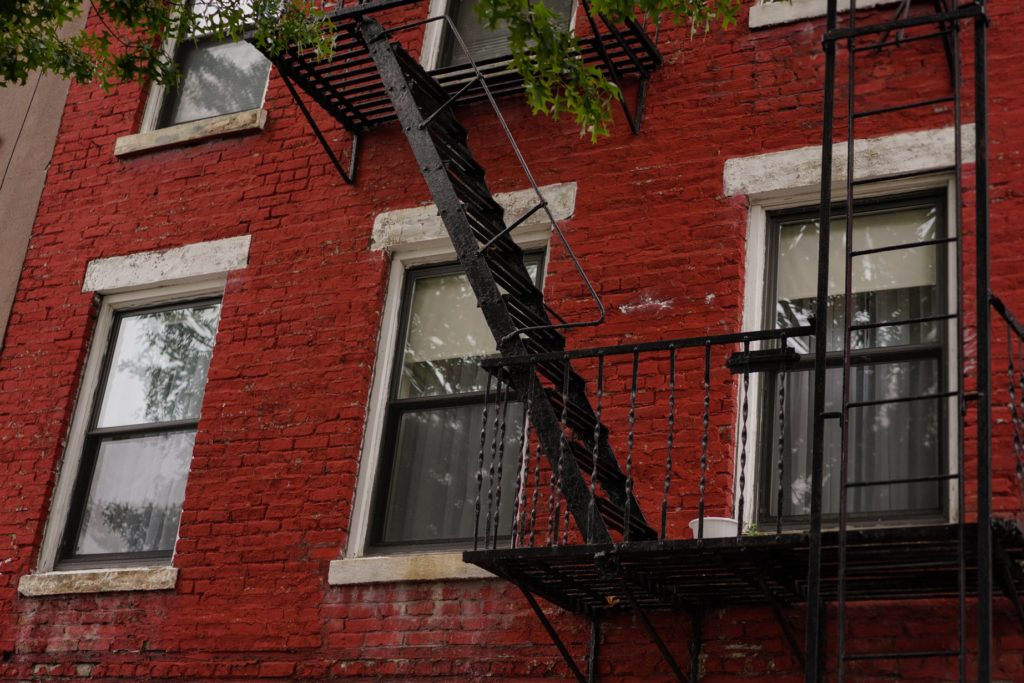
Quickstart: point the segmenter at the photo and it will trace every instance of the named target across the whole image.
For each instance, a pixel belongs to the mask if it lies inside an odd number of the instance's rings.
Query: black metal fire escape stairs
[[[849,311],[851,263],[860,256],[851,239],[856,192],[855,121],[921,107],[949,105],[955,117],[955,169],[957,194],[962,191],[961,29],[972,23],[975,40],[975,80],[977,248],[982,251],[987,218],[985,147],[985,19],[983,1],[934,0],[933,12],[910,12],[906,1],[890,21],[858,27],[855,0],[846,26],[839,26],[836,0],[829,0],[825,40],[826,90],[817,306],[815,403],[810,533],[709,542],[667,540],[646,521],[609,441],[610,432],[590,403],[586,383],[569,362],[562,330],[595,322],[567,322],[552,311],[527,271],[511,232],[532,217],[546,215],[603,316],[603,310],[512,138],[494,99],[522,86],[500,60],[427,72],[395,39],[397,33],[447,18],[410,20],[406,12],[394,26],[383,25],[377,17],[416,3],[411,0],[378,0],[339,8],[331,14],[335,54],[324,62],[309,50],[291,49],[273,59],[292,95],[343,179],[354,183],[360,135],[382,123],[399,122],[503,359],[554,357],[558,360],[485,365],[527,407],[529,422],[566,505],[562,535],[549,533],[549,545],[566,544],[570,515],[584,547],[615,548],[617,553],[573,555],[573,548],[497,549],[497,533],[491,539],[495,552],[478,563],[518,584],[578,681],[596,680],[599,616],[630,602],[679,681],[699,679],[701,611],[710,605],[769,604],[809,682],[823,681],[827,658],[824,637],[828,602],[838,607],[838,677],[857,659],[959,658],[961,679],[966,681],[967,595],[978,593],[978,681],[990,681],[992,580],[991,491],[979,489],[978,524],[967,526],[962,513],[950,528],[848,530],[844,505],[837,532],[821,529],[825,424],[837,420],[847,430],[849,414],[867,404],[850,400],[845,390],[840,411],[824,411],[826,335],[830,206],[845,200],[847,231],[845,299]],[[850,83],[856,82],[857,55],[932,39],[943,40],[953,88],[950,97],[865,110],[855,108],[856,88],[848,88],[846,197],[834,197],[831,180],[838,45],[847,47]],[[955,650],[849,653],[845,649],[847,601],[885,599],[890,589],[921,595],[959,598],[958,646]],[[493,196],[452,107],[473,100],[491,104],[537,198],[537,205],[509,221]],[[620,85],[635,78],[637,99],[632,109],[623,104],[631,130],[639,130],[648,76],[662,61],[655,46],[636,21],[618,25],[592,13],[582,0],[592,35],[580,39],[582,57]],[[593,618],[588,674],[583,673],[538,605],[535,594]],[[689,674],[682,671],[644,612],[653,609],[689,610],[694,617]],[[936,395],[898,400],[949,400],[958,403],[961,445],[968,403],[976,406],[979,444],[987,446],[988,390],[982,371],[974,393],[957,381]],[[906,540],[918,555],[891,569],[899,585],[879,586],[852,582],[860,558],[877,568],[876,552],[887,552]],[[347,167],[301,95],[300,91],[353,137]],[[960,292],[953,309],[925,322],[954,324],[963,368],[963,286],[959,271]],[[780,607],[806,601],[806,636],[801,649]],[[979,256],[977,307],[980,350],[988,319],[987,273]],[[942,569],[927,573],[935,586],[901,573],[906,562],[942,563]],[[966,480],[962,449],[956,469],[934,478],[956,482],[961,511]],[[844,390],[849,381],[852,338],[859,326],[847,319],[844,329]],[[988,454],[979,452],[979,487],[989,486]],[[715,567],[728,564],[717,585],[705,577],[702,566]],[[844,450],[842,493],[865,484],[845,477],[848,445]],[[959,232],[942,238],[943,244],[963,252]],[[651,580],[658,571],[674,575],[679,585]],[[1024,575],[1004,588],[1018,606],[1015,584],[1024,585]],[[1024,550],[1003,564],[1018,569]],[[615,563],[607,570],[619,578],[605,579],[600,563]],[[749,352],[750,336],[737,337]]]
[[[398,119],[484,317],[504,358],[565,350],[564,329],[596,324],[604,319],[604,308],[560,229],[496,104],[496,96],[520,90],[520,83],[500,59],[476,64],[449,18],[421,19],[386,28],[372,15],[413,4],[408,0],[381,0],[340,7],[333,12],[328,30],[335,32],[333,57],[323,62],[310,50],[294,48],[272,58],[294,99],[343,180],[355,182],[359,137],[368,129]],[[585,544],[606,544],[623,539],[648,540],[656,538],[628,485],[609,440],[609,432],[591,406],[583,378],[566,362],[551,362],[531,368],[493,370],[528,408],[529,420],[551,469],[558,472],[557,486],[565,506],[550,523],[568,539],[570,516]],[[602,70],[623,92],[622,109],[632,133],[639,133],[648,78],[662,58],[643,27],[635,20],[614,22],[601,15],[594,16],[587,0],[580,2],[592,34],[580,38],[580,58]],[[525,267],[523,250],[514,242],[511,232],[535,215],[546,217],[598,308],[596,319],[569,323],[550,308]],[[456,119],[452,108],[461,102],[489,101],[537,199],[535,207],[508,221],[485,181],[485,172],[469,149],[467,132]],[[469,65],[450,67],[431,75],[394,39],[396,34],[430,23],[443,20],[469,59]],[[347,167],[301,95],[300,90],[353,136]],[[552,628],[531,593],[530,585],[518,584],[548,631]],[[630,80],[636,85],[633,105],[627,104],[625,87]],[[557,646],[562,642],[551,632]]]

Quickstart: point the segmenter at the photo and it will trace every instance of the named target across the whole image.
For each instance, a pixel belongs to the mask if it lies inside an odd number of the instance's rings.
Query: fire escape
[[[567,349],[563,331],[603,320],[601,301],[560,231],[499,110],[496,98],[522,87],[500,59],[428,72],[398,43],[398,36],[433,21],[447,21],[456,41],[462,42],[449,19],[415,17],[412,0],[378,0],[336,8],[331,15],[336,53],[324,62],[309,50],[292,49],[272,59],[341,177],[354,183],[360,134],[398,120],[495,339],[499,355],[484,362],[490,374],[479,450],[476,547],[464,559],[514,583],[523,593],[577,681],[596,681],[601,621],[617,613],[634,612],[676,680],[699,680],[703,613],[736,604],[769,608],[808,681],[855,679],[863,664],[937,658],[957,664],[960,680],[991,680],[994,589],[1009,598],[1023,627],[1024,538],[1015,518],[997,519],[992,512],[993,452],[1003,460],[1012,448],[1018,486],[1024,493],[1024,328],[989,287],[985,0],[903,1],[888,20],[860,25],[856,6],[839,21],[836,0],[829,0],[824,45],[826,71],[815,315],[805,325],[595,349]],[[956,210],[946,237],[857,250],[853,229],[860,188],[855,141],[862,122],[929,107],[948,109],[954,133],[953,167],[933,170],[953,177]],[[895,321],[865,322],[845,316],[840,352],[828,348],[830,224],[845,225],[845,279],[840,298],[851,311],[853,263],[867,255],[935,245],[955,254],[955,292],[945,312]],[[752,506],[747,465],[758,451],[753,413],[781,428],[788,419],[784,377],[800,363],[796,340],[812,339],[813,390],[808,522],[798,528],[783,519],[785,439],[778,437],[775,518],[769,528],[745,528]],[[925,476],[860,481],[849,472],[851,417],[867,407],[929,401],[948,407],[954,457],[947,469]],[[856,334],[867,329],[926,324],[948,328],[957,372],[936,391],[857,401],[849,390]],[[584,0],[580,56],[636,96],[623,110],[633,133],[639,133],[648,78],[662,58],[642,23],[598,16]],[[957,625],[943,648],[851,649],[848,607],[856,602],[938,600],[950,605]],[[511,233],[528,219],[546,215],[597,307],[594,320],[568,322],[550,307],[528,274]],[[538,200],[532,209],[509,219],[495,201],[453,109],[473,100],[490,104]],[[934,40],[949,75],[949,94],[879,107],[857,89],[860,60]],[[930,482],[949,490],[947,520],[864,527],[848,514],[848,499],[858,489]],[[591,620],[592,638],[585,657],[573,654],[539,604],[538,597]],[[827,430],[839,430],[837,515],[823,513]],[[690,644],[684,660],[661,636],[651,612],[686,614]],[[352,135],[348,164],[332,147],[299,91]],[[828,405],[826,370],[839,352],[842,389],[838,405]],[[974,124],[973,175],[965,176],[964,119],[969,111]],[[769,401],[754,388],[768,372],[782,378]],[[708,532],[717,514],[740,521],[727,536]],[[845,172],[833,177],[834,146],[846,146]],[[973,39],[973,75],[965,73],[964,38]],[[514,479],[513,501],[502,501],[502,477]],[[973,196],[974,216],[962,216],[966,194]],[[795,606],[805,614],[800,629],[789,620]],[[527,417],[513,428],[510,415],[518,409]],[[824,642],[828,625],[834,626],[835,642]],[[968,671],[968,652],[978,661],[976,671]],[[720,485],[725,471],[736,486]]]

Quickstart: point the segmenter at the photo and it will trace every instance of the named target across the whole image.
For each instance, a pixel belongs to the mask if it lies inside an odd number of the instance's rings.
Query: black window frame
[[[771,511],[777,500],[777,490],[772,487],[772,477],[778,461],[778,371],[762,373],[759,401],[758,440],[755,474],[756,490],[755,526],[774,529],[779,517]],[[935,343],[889,347],[872,347],[851,350],[852,365],[881,365],[903,361],[936,359],[938,391],[943,392],[954,387],[948,366],[953,349],[946,320],[935,323],[939,341]],[[817,204],[797,208],[768,212],[763,302],[761,314],[762,329],[775,329],[779,263],[778,254],[782,225],[803,219],[817,222],[820,214]],[[945,188],[933,189],[854,199],[854,214],[891,211],[926,205],[935,207],[937,214],[936,239],[948,238],[955,233],[948,207],[948,194]],[[943,523],[948,521],[952,503],[948,481],[938,481],[938,507],[928,510],[881,512],[851,512],[847,514],[848,523],[855,526]],[[937,315],[953,312],[950,291],[951,280],[950,243],[935,244],[936,260]],[[948,474],[951,470],[950,420],[954,417],[948,408],[948,399],[937,399],[938,440],[936,474]],[[806,530],[810,524],[810,514],[804,515],[782,515],[782,529],[794,531]],[[786,372],[814,372],[814,352],[802,355]],[[846,201],[833,203],[831,227],[846,223]],[[841,350],[827,352],[826,369],[842,368],[843,354]],[[839,513],[822,513],[825,526],[838,526]]]
[[[186,308],[201,308],[222,304],[222,297],[209,295],[166,303],[119,308],[112,312],[112,322],[106,338],[99,376],[90,400],[88,424],[67,512],[64,522],[55,565],[55,569],[77,569],[144,566],[170,563],[175,550],[104,553],[77,555],[74,551],[84,518],[85,505],[92,482],[101,443],[105,440],[174,432],[197,431],[201,417],[155,423],[144,423],[102,428],[97,427],[105,391],[108,382],[116,344],[123,320],[128,317],[144,315]]]
[[[387,399],[382,423],[383,437],[376,456],[378,460],[372,487],[366,548],[376,554],[395,554],[421,551],[462,550],[472,546],[473,537],[411,542],[385,542],[383,537],[392,480],[400,422],[405,413],[418,410],[432,410],[477,405],[483,408],[485,392],[480,391],[401,399],[397,397],[400,385],[414,288],[417,280],[446,275],[464,274],[464,270],[459,263],[445,263],[409,267],[404,274],[394,353],[391,360]],[[525,252],[524,260],[527,267],[537,264],[536,282],[538,289],[542,289],[545,253],[541,250]],[[514,399],[509,397],[510,405]]]

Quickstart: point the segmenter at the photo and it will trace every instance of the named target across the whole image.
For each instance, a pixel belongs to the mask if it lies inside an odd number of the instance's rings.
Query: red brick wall
[[[115,138],[136,131],[145,96],[141,88],[72,86],[0,363],[0,679],[92,676],[96,680],[305,678],[495,680],[565,679],[568,672],[519,593],[501,581],[329,587],[326,567],[346,547],[371,377],[389,266],[386,255],[368,250],[373,217],[382,211],[418,205],[429,198],[396,125],[366,135],[357,186],[341,183],[275,73],[267,98],[269,121],[265,132],[118,160],[112,153]],[[736,331],[741,323],[747,201],[723,196],[722,165],[729,158],[820,143],[822,59],[819,20],[749,32],[744,18],[736,29],[691,39],[685,26],[662,31],[660,45],[667,62],[652,80],[643,133],[632,137],[619,115],[611,138],[590,146],[570,125],[533,118],[515,98],[501,103],[540,183],[578,182],[577,210],[564,227],[610,311],[607,324],[572,336],[571,345],[582,346]],[[229,276],[174,560],[181,577],[173,592],[19,598],[16,581],[34,568],[96,312],[93,296],[80,290],[88,260],[178,246],[240,234],[252,235],[249,266]],[[1024,139],[1024,76],[1017,39],[1024,22],[1011,0],[993,0],[991,42],[993,219],[993,287],[1024,309],[1024,289],[1018,255],[1024,246],[1020,148]],[[768,609],[734,609],[707,614],[703,680],[803,680]],[[851,607],[853,644],[859,648],[948,645],[955,636],[955,604]],[[942,54],[921,44],[905,48],[899,63],[880,62],[857,88],[877,106],[942,90],[946,76]],[[670,679],[638,621],[623,616],[606,623],[601,680],[649,681]],[[495,192],[525,187],[485,110],[474,107],[459,112]],[[1002,680],[1024,680],[1024,635],[1005,600],[996,603],[997,667]],[[856,680],[956,680],[955,665],[942,659],[865,667]],[[587,301],[565,258],[555,250],[545,291],[565,314],[587,315]],[[864,124],[861,137],[950,125],[947,110]],[[690,626],[686,615],[664,615],[655,620],[683,661]],[[586,621],[554,610],[554,619],[581,658],[589,635]],[[1014,491],[1012,455],[998,455],[1000,491]],[[621,310],[647,297],[672,303],[668,308]],[[796,608],[787,612],[801,634],[804,615]],[[727,480],[713,494],[728,502]],[[731,455],[731,435],[716,446]]]

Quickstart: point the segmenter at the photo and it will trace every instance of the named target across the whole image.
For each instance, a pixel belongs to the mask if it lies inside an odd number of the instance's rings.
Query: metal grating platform
[[[357,28],[360,17],[371,11],[407,3],[403,2],[368,3],[335,13],[329,26],[335,37],[333,57],[326,61],[319,61],[313,50],[290,49],[273,60],[283,74],[298,85],[321,107],[349,131],[356,134],[373,127],[397,119],[396,115],[365,44],[359,36]],[[598,67],[610,78],[609,61],[619,76],[643,76],[661,65],[661,55],[642,27],[635,22],[629,21],[605,34],[580,38],[582,57],[586,63]],[[484,91],[477,85],[465,88],[473,73],[463,64],[429,72],[449,95],[458,95],[455,102],[470,102],[485,98]],[[477,66],[484,76],[492,93],[498,96],[522,91],[522,82],[518,74],[507,69],[505,59],[499,58],[479,62]]]
[[[572,546],[475,551],[464,552],[464,560],[502,577],[570,611],[590,615],[629,607],[627,597],[631,592],[640,607],[649,610],[685,610],[700,607],[802,603],[806,598],[809,537],[805,532],[774,536],[746,536],[739,538],[632,543],[618,546]],[[849,531],[847,539],[846,601],[954,598],[958,597],[958,524]],[[1024,559],[1024,536],[1014,522],[998,521],[993,525],[994,537],[1002,552],[995,568],[997,576],[1011,575],[1018,591],[1024,589],[1020,564]],[[835,531],[823,534],[822,596],[827,600],[836,600],[838,539]],[[977,525],[965,525],[967,591],[973,595],[977,568]]]

